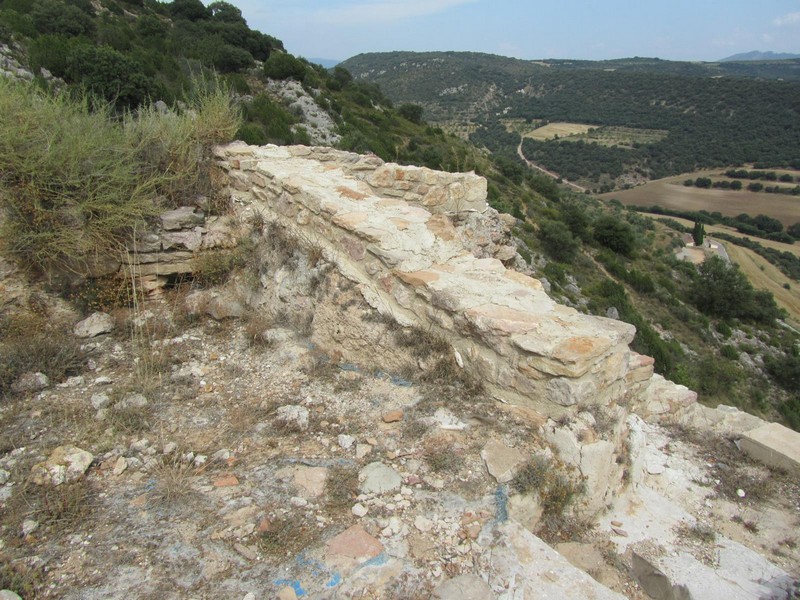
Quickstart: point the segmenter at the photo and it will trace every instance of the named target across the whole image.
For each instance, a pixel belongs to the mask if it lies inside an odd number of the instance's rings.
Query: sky
[[[476,51],[528,59],[557,58],[588,59],[607,59],[637,56],[679,60],[713,61],[733,54],[755,50],[800,53],[800,0],[538,0],[227,0],[241,9],[250,26],[282,40],[288,52],[308,58],[345,59],[360,53],[387,51]]]

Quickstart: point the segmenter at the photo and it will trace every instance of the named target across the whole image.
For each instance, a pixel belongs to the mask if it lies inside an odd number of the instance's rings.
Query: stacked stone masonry
[[[695,402],[694,392],[653,375],[653,360],[628,349],[636,329],[621,321],[586,315],[551,300],[538,280],[507,268],[495,258],[475,258],[456,234],[454,222],[461,214],[486,212],[486,179],[472,174],[455,174],[385,163],[380,158],[315,147],[256,147],[236,143],[216,149],[220,165],[229,175],[233,201],[259,212],[266,221],[276,223],[299,239],[314,240],[339,272],[357,285],[368,304],[403,325],[416,325],[437,332],[451,343],[458,363],[478,375],[496,398],[535,409],[547,416],[556,416],[594,404],[633,403],[652,415],[670,414]]]

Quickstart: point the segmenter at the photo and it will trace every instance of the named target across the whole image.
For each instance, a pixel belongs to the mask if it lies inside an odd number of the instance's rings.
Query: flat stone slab
[[[402,478],[394,469],[380,462],[374,462],[369,464],[361,470],[359,474],[360,486],[360,491],[367,494],[380,494],[396,490],[400,488],[402,484]]]
[[[514,520],[498,525],[491,555],[491,581],[496,582],[513,582],[513,587],[504,590],[496,589],[492,591],[505,593],[504,598],[549,598],[561,600],[573,599],[589,600],[625,600],[623,596],[602,585],[585,572],[571,564],[568,560]]]
[[[511,481],[516,473],[519,466],[525,459],[525,455],[517,449],[506,446],[503,442],[496,440],[490,440],[485,446],[481,452],[481,456],[484,461],[488,471],[499,483],[505,483]]]
[[[768,423],[743,434],[739,445],[742,450],[754,458],[768,465],[783,469],[800,477],[800,434],[777,423]]]

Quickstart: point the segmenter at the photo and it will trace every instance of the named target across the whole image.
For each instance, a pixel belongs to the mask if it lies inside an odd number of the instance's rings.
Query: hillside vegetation
[[[359,79],[379,84],[388,96],[398,102],[416,102],[425,107],[426,117],[436,122],[471,121],[481,125],[470,139],[498,154],[513,156],[520,139],[518,131],[508,132],[502,121],[509,119],[524,120],[532,130],[549,122],[566,122],[602,127],[620,127],[668,132],[666,136],[648,143],[635,142],[631,147],[608,148],[590,138],[568,143],[563,139],[543,141],[524,139],[525,156],[570,180],[606,191],[638,179],[658,178],[708,167],[719,167],[754,162],[762,166],[798,166],[796,149],[800,136],[800,109],[796,100],[800,91],[800,62],[696,64],[647,59],[628,59],[616,61],[526,61],[483,54],[451,53],[389,53],[360,55],[342,63]]]

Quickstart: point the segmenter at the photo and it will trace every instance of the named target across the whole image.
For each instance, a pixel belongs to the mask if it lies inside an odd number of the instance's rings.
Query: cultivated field
[[[575,123],[557,122],[555,123],[550,123],[544,126],[525,133],[523,137],[528,137],[540,141],[545,141],[555,139],[556,137],[561,138],[581,134],[586,134],[591,130],[596,128],[597,126]]]
[[[597,143],[604,146],[628,148],[633,148],[635,144],[643,144],[641,145],[653,144],[665,138],[669,133],[664,130],[641,129],[626,127],[618,127],[605,126],[593,128],[585,134],[579,134],[569,137],[566,141],[577,141],[582,140],[588,143]]]
[[[616,199],[625,205],[658,206],[675,210],[679,210],[719,212],[727,216],[734,216],[744,213],[754,216],[764,214],[779,220],[786,226],[800,222],[800,197],[787,195],[717,189],[707,189],[683,186],[683,180],[699,177],[718,177],[720,170],[714,170],[687,174],[658,180],[627,190],[621,190],[601,195],[600,198],[607,200]]]

